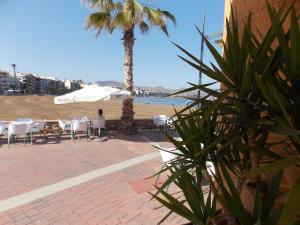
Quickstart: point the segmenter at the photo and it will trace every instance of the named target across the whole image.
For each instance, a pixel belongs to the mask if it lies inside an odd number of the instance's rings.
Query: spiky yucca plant
[[[166,207],[189,220],[194,224],[271,225],[295,225],[300,223],[300,165],[300,128],[299,124],[300,82],[300,32],[299,19],[292,4],[288,7],[283,3],[282,7],[277,11],[267,3],[267,7],[272,25],[264,37],[260,40],[254,35],[251,26],[251,15],[241,33],[234,13],[226,26],[227,34],[226,42],[223,47],[224,55],[221,55],[204,36],[207,46],[214,57],[216,64],[207,65],[178,45],[176,46],[188,56],[181,58],[190,65],[215,80],[223,84],[223,91],[210,90],[209,85],[195,85],[181,92],[201,89],[202,93],[208,94],[204,98],[194,99],[194,103],[177,113],[175,117],[174,126],[183,141],[178,141],[166,134],[169,139],[178,148],[180,157],[173,166],[168,168],[171,174],[153,197]],[[209,201],[203,201],[203,193],[194,194],[201,189],[197,186],[206,180],[210,184],[210,189],[214,194],[214,198],[209,195]],[[183,192],[180,201],[173,198],[172,193],[165,192],[164,187],[173,183]],[[206,161],[213,161],[216,171],[214,178],[202,176],[200,171],[207,171]],[[289,184],[281,182],[292,171],[299,174],[289,180]],[[212,202],[215,197],[219,208],[223,210],[219,216]],[[280,141],[275,141],[268,138],[272,134],[281,135]],[[288,29],[284,29],[285,22],[290,25]],[[192,109],[200,104],[201,108]],[[212,95],[215,100],[210,101]]]

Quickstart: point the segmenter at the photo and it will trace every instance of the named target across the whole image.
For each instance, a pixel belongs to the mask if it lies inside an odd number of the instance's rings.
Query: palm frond
[[[160,27],[161,30],[168,36],[169,36],[168,30],[167,26],[164,21],[162,21],[159,27]]]
[[[167,11],[161,11],[166,18],[171,20],[174,24],[175,25],[177,25],[177,21],[175,16],[169,12]]]
[[[176,19],[174,15],[167,11],[163,11],[154,7],[142,4],[137,0],[116,1],[110,0],[81,0],[87,2],[90,7],[99,11],[92,14],[87,18],[86,29],[93,27],[96,31],[97,37],[103,29],[107,29],[108,33],[112,33],[117,27],[124,31],[132,28],[137,25],[137,26],[142,33],[149,31],[151,26],[158,27],[168,36],[167,20],[172,21],[176,26]],[[109,18],[105,16],[109,14]]]
[[[96,36],[99,36],[101,32],[103,29],[107,29],[109,30],[111,20],[109,12],[98,12],[94,13],[91,13],[93,14],[89,15],[86,21],[86,25],[85,29],[87,29],[92,28],[96,30]]]
[[[144,12],[147,16],[148,21],[153,25],[158,26],[160,26],[162,19],[162,12],[161,14],[160,10],[145,6],[144,8]]]
[[[138,1],[134,0],[133,1],[135,13],[137,15],[143,15],[144,14],[143,7]]]
[[[87,2],[88,5],[92,8],[100,9],[102,10],[106,10],[108,11],[114,8],[114,4],[113,0],[82,0],[83,2]]]
[[[119,27],[124,30],[128,25],[128,19],[124,13],[125,12],[121,11],[117,13],[112,20],[111,25],[112,32],[115,28]]]
[[[144,12],[147,18],[147,19],[152,26],[158,26],[168,37],[168,29],[166,23],[167,20],[171,20],[176,26],[176,18],[170,12],[166,11],[161,11],[160,9],[156,9],[149,7],[145,6],[144,8]]]
[[[150,27],[149,26],[146,22],[142,21],[139,21],[141,22],[138,22],[138,26],[141,32],[141,33],[145,33],[149,31]]]
[[[129,19],[130,19],[134,20],[135,16],[135,9],[134,0],[127,0],[124,2],[123,9],[124,15]]]

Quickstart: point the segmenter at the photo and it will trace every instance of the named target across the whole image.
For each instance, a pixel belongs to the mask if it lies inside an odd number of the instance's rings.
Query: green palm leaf
[[[289,194],[288,200],[287,201],[283,209],[282,215],[279,224],[282,225],[287,225],[294,224],[295,220],[296,217],[299,212],[300,208],[299,206],[300,204],[300,178],[298,178],[295,183],[293,187],[293,188]]]

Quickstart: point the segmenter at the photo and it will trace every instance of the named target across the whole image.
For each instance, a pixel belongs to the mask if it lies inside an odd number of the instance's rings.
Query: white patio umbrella
[[[130,92],[126,91],[120,89],[107,86],[90,85],[86,87],[64,95],[59,96],[54,98],[54,103],[57,104],[63,104],[81,102],[88,102],[105,101],[109,100],[113,98],[125,97],[130,95]]]

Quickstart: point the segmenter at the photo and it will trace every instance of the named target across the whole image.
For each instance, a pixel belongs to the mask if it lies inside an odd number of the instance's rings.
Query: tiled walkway
[[[130,224],[140,225],[144,224],[155,225],[169,211],[164,208],[154,210],[159,204],[154,201],[150,201],[150,196],[146,191],[153,191],[153,179],[145,179],[159,170],[161,161],[156,151],[151,145],[149,138],[155,141],[156,137],[149,133],[140,133],[139,135],[129,137],[117,135],[102,143],[90,141],[83,139],[74,143],[68,140],[63,140],[57,143],[55,139],[49,139],[49,144],[41,144],[38,140],[34,145],[25,147],[21,144],[17,144],[9,148],[5,144],[0,147],[0,212],[3,208],[0,214],[0,225],[24,225],[28,224],[41,225],[56,225],[60,224],[79,225],[101,225]],[[62,189],[56,189],[52,194],[36,195],[36,200],[28,199],[26,204],[16,203],[12,209],[6,210],[4,203],[8,199],[30,192],[35,196],[37,190],[58,183]],[[184,224],[184,220],[174,215],[169,218],[164,224],[176,225]],[[71,180],[78,175],[83,175],[78,178]],[[63,186],[68,184],[71,186]]]

